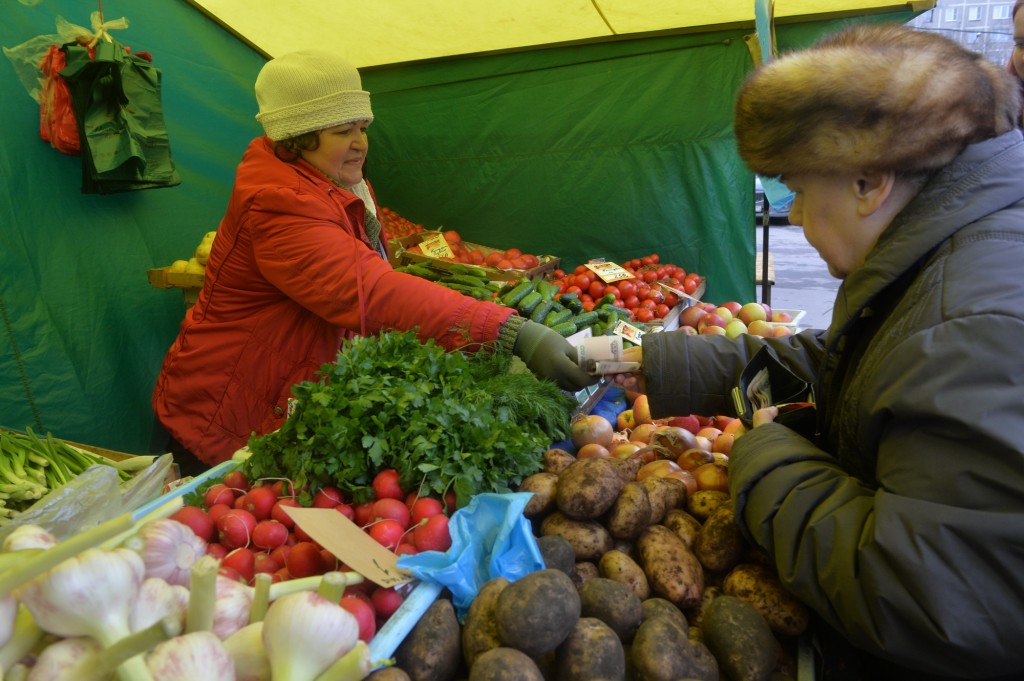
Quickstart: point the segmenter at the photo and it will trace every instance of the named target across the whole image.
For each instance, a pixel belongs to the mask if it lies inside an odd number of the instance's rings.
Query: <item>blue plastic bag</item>
[[[529,521],[521,514],[533,493],[483,493],[474,497],[469,504],[452,515],[449,526],[452,542],[451,548],[447,552],[429,551],[399,557],[397,566],[408,570],[419,579],[437,582],[450,590],[459,619],[463,619],[470,605],[484,583],[499,576],[514,582],[527,574],[546,568]]]

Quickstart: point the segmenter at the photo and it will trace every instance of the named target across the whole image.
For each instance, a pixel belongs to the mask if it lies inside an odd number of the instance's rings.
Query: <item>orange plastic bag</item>
[[[59,45],[50,45],[40,65],[43,77],[40,93],[40,137],[64,154],[76,156],[80,154],[80,142],[78,125],[73,108],[70,92],[67,84],[59,74],[66,64],[65,56]]]

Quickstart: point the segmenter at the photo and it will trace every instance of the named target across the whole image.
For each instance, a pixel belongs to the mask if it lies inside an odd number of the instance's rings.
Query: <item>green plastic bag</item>
[[[147,58],[129,53],[115,40],[99,41],[95,48],[95,55],[91,58],[87,47],[74,43],[65,44],[62,48],[66,55],[67,65],[60,73],[69,86],[82,144],[83,174],[82,192],[105,194],[143,189],[177,186],[181,181],[173,162],[161,104],[161,73]]]

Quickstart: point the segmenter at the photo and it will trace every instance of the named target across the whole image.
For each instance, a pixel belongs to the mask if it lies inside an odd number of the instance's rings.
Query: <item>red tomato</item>
[[[456,230],[448,230],[443,232],[443,236],[446,242],[451,246],[455,246],[462,243],[461,237]]]
[[[528,269],[535,267],[539,264],[539,259],[536,255],[530,254],[524,254],[520,257],[525,261],[527,270]]]
[[[692,279],[687,279],[683,285],[683,289],[686,294],[691,295],[695,292],[698,287],[697,281]]]
[[[669,292],[665,294],[665,303],[670,309],[679,303],[680,297],[673,293]]]
[[[635,294],[637,289],[636,283],[630,280],[625,280],[618,283],[617,286],[623,298],[625,299]]]
[[[585,274],[577,274],[575,280],[575,284],[582,289],[588,289],[592,281],[590,275],[583,273]]]
[[[645,323],[650,321],[654,319],[654,314],[653,310],[641,307],[636,310],[635,313],[636,320]]]
[[[664,303],[665,297],[663,292],[658,288],[653,288],[648,292],[647,300],[650,300],[657,304],[661,304]]]
[[[566,275],[565,271],[561,269],[556,269],[552,271],[552,276],[556,279],[563,279]]]
[[[514,269],[518,269],[522,270],[525,269],[529,269],[527,262],[524,257],[516,257],[510,260],[510,261]]]
[[[584,310],[588,312],[593,310],[595,306],[593,299],[588,301],[581,301],[582,307]]]
[[[513,269],[512,262],[507,259],[503,258],[495,265],[498,269],[506,270]]]
[[[573,273],[577,275],[586,273],[590,271],[586,266],[581,264],[575,268]]]
[[[670,307],[663,303],[658,305],[655,309],[655,316],[660,319],[664,318],[670,311]]]
[[[621,290],[618,286],[614,285],[607,285],[604,291],[604,295],[612,294],[616,299],[622,298]]]
[[[606,288],[606,284],[599,279],[596,279],[591,282],[588,288],[588,293],[594,298],[600,298],[605,292]]]
[[[657,306],[658,303],[649,298],[641,301],[639,307],[638,305],[638,310],[643,309],[649,310],[653,311]]]
[[[565,289],[564,293],[575,293],[578,295],[582,293],[582,289],[576,285],[571,285]]]
[[[643,280],[649,283],[657,281],[658,277],[656,270],[645,270],[642,275]]]
[[[635,309],[640,303],[639,298],[635,295],[630,295],[623,300],[623,306],[627,309]]]
[[[508,248],[504,253],[505,258],[510,260],[521,257],[523,254],[521,250],[517,248]]]
[[[494,267],[499,262],[503,259],[503,254],[498,251],[488,254],[484,259],[484,263],[488,266]]]

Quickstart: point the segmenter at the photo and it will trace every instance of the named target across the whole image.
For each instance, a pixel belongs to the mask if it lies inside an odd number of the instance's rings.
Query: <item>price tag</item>
[[[645,332],[639,328],[628,323],[620,319],[614,328],[613,333],[637,345],[642,345],[641,339]]]
[[[611,283],[627,279],[634,278],[634,275],[615,263],[607,262],[591,262],[586,264],[586,267],[596,274],[602,280],[606,283]]]
[[[286,513],[314,540],[353,570],[382,587],[390,587],[413,581],[415,576],[397,566],[397,556],[372,538],[346,517],[333,509],[294,507],[285,507]]]
[[[424,255],[435,258],[453,258],[454,254],[442,233],[436,233],[423,239],[419,245]]]

